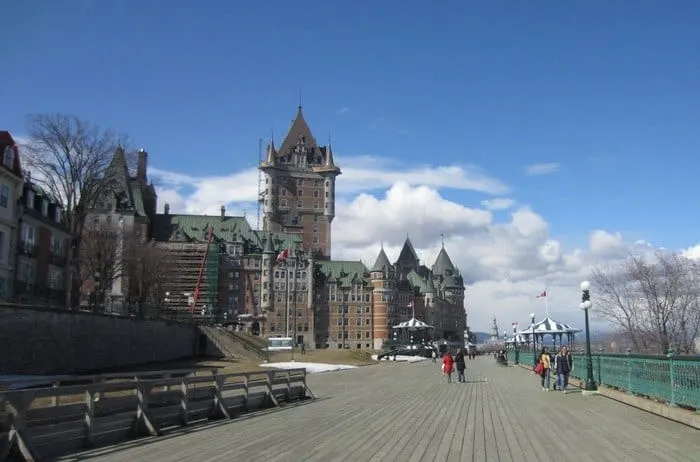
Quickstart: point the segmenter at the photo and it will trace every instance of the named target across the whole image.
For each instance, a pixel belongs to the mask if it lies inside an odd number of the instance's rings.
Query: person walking
[[[573,370],[574,367],[573,362],[573,358],[566,345],[563,345],[559,353],[555,358],[554,366],[557,376],[556,378],[557,386],[565,395],[567,392],[569,379],[569,375]]]
[[[437,351],[434,349],[432,349],[431,358],[432,356],[432,363],[436,363],[437,355]]]
[[[454,368],[454,360],[450,352],[446,351],[443,356],[442,365],[443,373],[447,378],[447,383],[452,383],[452,375]]]
[[[458,381],[460,383],[466,383],[465,376],[465,371],[466,367],[465,360],[465,353],[463,349],[460,349],[456,355],[454,359],[455,365],[457,371]]]
[[[541,384],[543,391],[549,391],[550,387],[551,373],[552,358],[549,352],[547,347],[543,347],[539,356],[539,360],[542,365],[540,375],[541,380]]]

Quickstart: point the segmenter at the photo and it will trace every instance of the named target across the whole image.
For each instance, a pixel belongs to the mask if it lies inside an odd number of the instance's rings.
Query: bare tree
[[[591,277],[597,299],[596,312],[598,316],[619,328],[636,351],[652,352],[665,354],[672,346],[684,352],[692,351],[694,340],[700,331],[700,314],[698,305],[699,283],[697,266],[691,261],[677,254],[658,251],[655,255],[655,262],[649,262],[639,256],[631,256],[619,267],[595,268]]]
[[[124,274],[123,253],[123,241],[118,227],[111,224],[101,223],[90,223],[85,226],[76,263],[79,286],[83,291],[93,294],[94,299],[87,300],[94,310],[101,306],[107,292],[112,287],[113,283],[120,279]]]
[[[24,147],[23,159],[25,166],[33,175],[32,180],[52,195],[60,204],[64,210],[66,223],[74,237],[74,244],[69,253],[69,265],[72,275],[68,277],[67,304],[76,303],[79,276],[75,253],[82,240],[86,217],[100,196],[107,183],[104,177],[106,169],[116,148],[124,145],[125,139],[72,115],[49,114],[47,115],[33,115],[28,118],[29,132],[29,142]]]
[[[128,285],[127,296],[129,304],[134,308],[138,317],[143,317],[149,315],[144,308],[147,306],[151,308],[150,314],[155,317],[160,316],[160,310],[165,298],[165,288],[168,266],[168,256],[164,250],[152,241],[144,242],[139,234],[131,232],[127,241],[124,259],[125,271],[128,276]]]

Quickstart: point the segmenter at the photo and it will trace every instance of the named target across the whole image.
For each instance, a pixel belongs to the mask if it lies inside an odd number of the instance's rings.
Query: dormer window
[[[47,217],[48,217],[48,209],[49,203],[47,199],[43,197],[41,205],[42,216]]]
[[[56,205],[54,212],[54,219],[56,223],[61,223],[62,220],[61,219],[62,216],[61,211],[61,207],[57,206]]]
[[[7,168],[12,169],[14,164],[14,149],[12,146],[8,146],[5,150],[4,152],[3,159],[3,163]]]
[[[31,189],[27,191],[26,201],[26,205],[29,209],[33,209],[34,208],[35,198],[35,193]]]

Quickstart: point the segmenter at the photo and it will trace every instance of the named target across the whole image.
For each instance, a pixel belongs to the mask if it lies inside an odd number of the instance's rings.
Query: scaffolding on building
[[[168,255],[169,272],[166,289],[167,293],[167,302],[164,308],[168,317],[184,321],[192,319],[196,321],[220,321],[221,312],[218,292],[220,252],[217,243],[212,243],[207,254],[207,242],[170,242],[160,244]],[[194,301],[194,293],[199,283],[199,300],[195,309],[191,311],[191,306]],[[200,282],[200,269],[206,255],[205,268]]]

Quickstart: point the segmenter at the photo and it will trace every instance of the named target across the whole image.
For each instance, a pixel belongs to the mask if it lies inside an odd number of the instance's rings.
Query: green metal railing
[[[700,410],[700,357],[681,356],[670,354],[666,356],[652,356],[628,354],[616,354],[594,353],[592,357],[594,378],[598,384],[626,391],[631,394],[647,397],[664,401],[673,406],[680,406]],[[571,375],[585,381],[586,373],[586,355],[574,355],[574,370]]]

